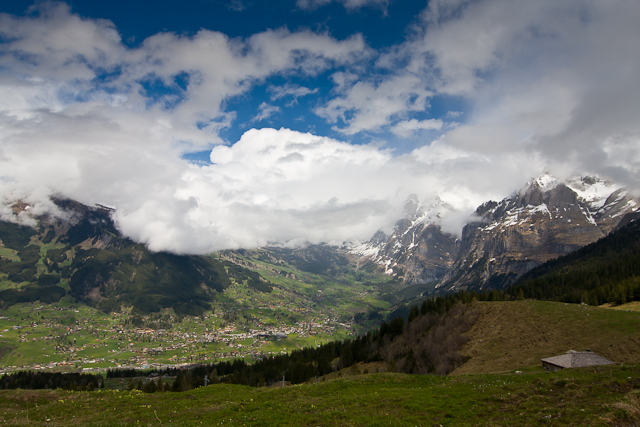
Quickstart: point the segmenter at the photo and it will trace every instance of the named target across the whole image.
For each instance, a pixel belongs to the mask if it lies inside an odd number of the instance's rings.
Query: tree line
[[[54,372],[34,371],[20,371],[6,374],[0,377],[0,389],[59,389],[78,391],[90,391],[99,388],[104,388],[104,380],[102,376],[98,374],[79,373],[75,372],[69,373]]]

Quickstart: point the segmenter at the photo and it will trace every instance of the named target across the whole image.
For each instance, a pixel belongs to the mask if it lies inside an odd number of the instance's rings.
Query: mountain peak
[[[604,206],[608,198],[615,192],[621,188],[620,186],[610,181],[602,179],[596,176],[588,175],[581,176],[576,176],[568,179],[566,185],[574,191],[583,200],[590,205],[591,208],[598,209]]]
[[[416,194],[411,194],[407,199],[404,204],[403,209],[403,217],[408,219],[412,219],[417,218],[420,214],[421,209],[420,208],[420,203],[418,198]]]
[[[458,243],[455,236],[443,232],[440,226],[441,217],[454,210],[437,196],[424,202],[412,193],[405,202],[403,213],[403,218],[397,221],[391,234],[387,235],[380,231],[369,241],[350,248],[350,252],[356,255],[367,259],[378,267],[381,271],[410,283],[424,283],[433,281],[442,277],[451,264],[458,250]]]
[[[519,191],[499,202],[487,202],[476,210],[476,220],[465,227],[460,245],[461,251],[453,265],[439,286],[451,289],[462,287],[488,287],[499,288],[507,286],[528,270],[550,259],[569,253],[606,235],[613,229],[624,215],[637,209],[638,201],[629,196],[626,191],[614,183],[590,175],[576,176],[566,180],[560,180],[546,173],[528,183]]]
[[[560,182],[557,178],[548,173],[545,172],[534,180],[531,186],[536,186],[544,192],[549,191],[555,188]]]

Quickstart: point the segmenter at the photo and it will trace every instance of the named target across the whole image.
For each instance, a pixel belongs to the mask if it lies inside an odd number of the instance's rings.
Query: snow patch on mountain
[[[353,254],[360,257],[364,261],[371,262],[379,266],[380,270],[389,275],[400,278],[408,282],[423,282],[436,280],[441,277],[452,262],[457,252],[457,242],[455,237],[441,231],[440,220],[455,211],[438,197],[422,202],[417,196],[413,195],[406,200],[404,207],[404,217],[397,222],[392,233],[387,235],[380,231],[375,234],[373,238],[366,242],[351,246],[348,250]]]
[[[405,203],[404,210],[404,218],[398,221],[391,235],[387,236],[381,231],[368,241],[357,244],[349,248],[349,252],[362,256],[369,256],[377,263],[381,265],[389,265],[388,261],[390,257],[404,251],[410,250],[417,246],[417,234],[428,225],[438,225],[441,217],[446,214],[446,212],[452,209],[438,197],[425,203],[419,201],[417,195],[411,195]],[[381,251],[390,246],[394,249],[391,254],[382,255]],[[402,243],[406,241],[407,235],[410,240],[408,245]]]
[[[576,193],[580,199],[581,199],[589,205],[590,209],[596,211],[604,206],[607,200],[613,193],[621,188],[621,186],[611,181],[603,180],[598,177],[592,176],[581,176],[579,177],[574,177],[567,180],[566,185]],[[625,191],[624,193],[621,197],[624,197]]]
[[[536,178],[534,182],[539,186],[539,188],[546,192],[551,190],[557,186],[560,181],[556,178],[548,173],[545,173]]]

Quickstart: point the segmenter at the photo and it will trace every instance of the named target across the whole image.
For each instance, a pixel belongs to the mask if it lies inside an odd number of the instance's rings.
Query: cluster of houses
[[[252,329],[237,327],[234,322],[225,322],[224,327],[216,328],[217,320],[208,316],[193,319],[186,324],[175,324],[172,329],[156,329],[147,327],[133,328],[125,326],[125,316],[119,314],[110,325],[101,326],[82,318],[69,325],[62,325],[54,321],[49,321],[37,314],[36,318],[21,326],[14,326],[19,332],[17,339],[21,342],[43,342],[43,356],[49,357],[49,352],[56,361],[22,366],[0,367],[4,370],[27,369],[53,369],[63,367],[82,367],[93,370],[92,366],[112,362],[121,366],[141,367],[158,366],[162,360],[177,365],[234,357],[257,359],[274,353],[262,348],[269,343],[285,339],[291,335],[301,338],[320,335],[333,336],[337,330],[354,331],[350,324],[341,323],[335,318],[302,321],[288,327],[265,324],[255,319]],[[218,344],[213,351],[207,350],[210,344]],[[283,348],[279,353],[287,352]]]

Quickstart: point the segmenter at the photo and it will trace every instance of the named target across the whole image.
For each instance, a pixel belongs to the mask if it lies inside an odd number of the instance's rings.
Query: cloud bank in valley
[[[368,239],[380,228],[389,229],[401,214],[404,201],[411,193],[423,200],[441,199],[456,211],[442,223],[447,231],[458,232],[467,216],[483,201],[504,197],[545,169],[561,177],[574,173],[596,173],[638,188],[640,172],[640,27],[640,3],[629,1],[544,1],[514,3],[506,0],[432,1],[408,29],[405,41],[379,51],[369,47],[361,33],[338,39],[325,31],[274,29],[236,39],[206,28],[192,34],[159,33],[132,47],[124,43],[112,21],[79,17],[64,3],[42,3],[24,17],[0,14],[0,215],[12,219],[10,205],[21,198],[37,213],[53,209],[48,197],[59,194],[88,204],[99,203],[117,207],[116,220],[123,233],[155,250],[192,253],[271,244],[332,243]],[[256,88],[263,88],[266,95],[251,120],[241,123],[230,101],[253,96]],[[186,152],[209,150],[211,164],[192,164],[180,157]],[[312,119],[327,124],[325,133],[289,129]],[[354,14],[365,4],[387,10],[388,2],[342,2]],[[247,129],[239,140],[226,141],[221,134],[231,128]],[[444,108],[435,116],[435,105],[465,105],[465,112]],[[302,9],[320,8],[325,2],[298,2]],[[296,121],[278,121],[291,108],[297,112]],[[270,119],[272,127],[257,126]]]

